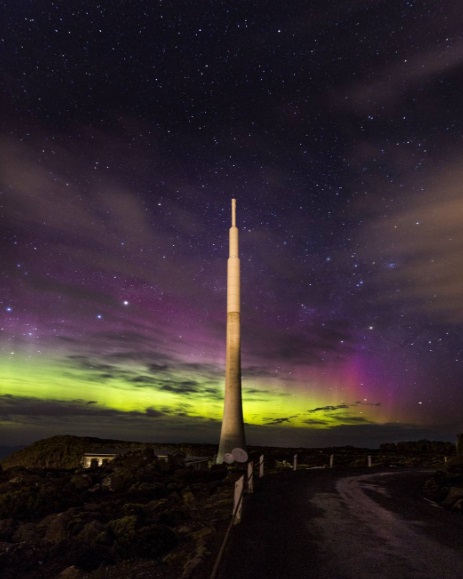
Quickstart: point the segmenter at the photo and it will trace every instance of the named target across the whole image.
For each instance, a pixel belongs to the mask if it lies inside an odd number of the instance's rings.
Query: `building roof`
[[[96,449],[92,451],[86,452],[85,451],[84,456],[115,456],[127,453],[130,449],[118,448],[99,448],[101,449]]]

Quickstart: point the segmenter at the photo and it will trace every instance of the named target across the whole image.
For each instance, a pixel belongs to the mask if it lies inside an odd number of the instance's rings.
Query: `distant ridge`
[[[59,435],[37,441],[26,447],[0,446],[0,465],[5,469],[16,467],[34,468],[69,469],[78,468],[83,454],[103,448],[113,448],[136,449],[152,448],[155,452],[162,449],[177,450],[192,456],[213,456],[217,451],[217,445],[205,443],[161,443],[125,441],[92,437],[81,437],[69,435]],[[265,453],[265,460],[287,460],[295,454],[299,455],[300,462],[309,457],[317,456],[324,465],[331,454],[336,454],[336,464],[349,463],[351,457],[372,455],[374,460],[382,455],[397,462],[400,456],[407,457],[431,455],[454,456],[456,452],[455,444],[448,442],[422,440],[381,444],[379,449],[360,448],[348,445],[340,447],[321,447],[317,448],[287,447],[247,446],[252,460]]]
[[[10,452],[2,461],[3,468],[19,467],[40,468],[74,468],[79,466],[80,460],[84,452],[91,451],[103,446],[109,446],[117,448],[124,447],[128,447],[132,444],[139,447],[141,444],[87,437],[80,437],[68,435],[56,436],[35,442],[29,446],[23,447],[12,453]]]
[[[181,450],[187,454],[196,455],[209,455],[216,451],[216,445],[200,444],[189,444],[149,443],[104,439],[93,437],[81,437],[69,435],[59,435],[40,440],[26,447],[0,447],[8,449],[6,456],[0,459],[3,468],[23,467],[30,468],[45,468],[68,469],[79,467],[82,456],[85,452],[90,452],[105,447],[130,449],[134,450],[149,447],[154,449],[169,448]]]

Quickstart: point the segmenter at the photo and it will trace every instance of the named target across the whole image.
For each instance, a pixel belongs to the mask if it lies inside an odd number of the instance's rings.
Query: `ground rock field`
[[[232,507],[232,481],[226,468],[217,466],[209,470],[200,471],[190,470],[155,459],[152,449],[134,450],[103,467],[92,469],[66,469],[17,466],[4,469],[0,476],[0,575],[5,579],[23,577],[136,577],[140,566],[140,577],[189,577],[207,555],[206,538],[212,539],[229,520]]]
[[[201,579],[209,576],[231,518],[235,480],[244,473],[244,466],[235,465],[230,468],[210,462],[206,470],[191,470],[181,461],[158,460],[155,445],[65,436],[40,441],[4,459],[0,471],[0,576],[4,579],[63,577],[73,579],[126,578],[184,578]],[[287,449],[252,447],[248,448],[256,474],[259,457],[265,455],[265,476],[278,476],[279,472],[292,470],[296,454],[298,469],[327,468],[331,460],[335,469],[365,467],[368,459],[375,469],[427,467],[433,470],[423,490],[425,496],[454,508],[460,508],[463,501],[463,465],[451,444],[422,441],[418,443],[403,443],[374,450],[346,447],[334,449]],[[79,464],[84,452],[106,444],[124,449],[125,453],[104,466],[84,470]],[[199,456],[212,455],[215,448],[211,445],[169,445],[174,449]]]

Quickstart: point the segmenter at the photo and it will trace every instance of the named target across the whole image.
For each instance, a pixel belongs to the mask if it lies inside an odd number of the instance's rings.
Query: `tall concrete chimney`
[[[236,200],[232,199],[232,212],[231,227],[229,231],[229,254],[227,272],[227,321],[226,344],[226,365],[224,407],[223,416],[217,463],[223,463],[225,453],[229,453],[236,448],[245,448],[245,437],[242,406],[241,383],[241,349],[240,326],[240,263],[238,249],[238,230],[236,226]]]

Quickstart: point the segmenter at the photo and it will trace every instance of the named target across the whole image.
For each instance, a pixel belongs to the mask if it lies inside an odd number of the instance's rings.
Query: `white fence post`
[[[293,458],[293,471],[296,471],[297,469],[297,464],[298,456],[296,453]]]
[[[259,459],[259,478],[263,477],[264,475],[264,455],[262,454]]]
[[[372,466],[372,459],[371,455],[368,455],[368,467],[371,468]]]
[[[334,464],[334,454],[331,454],[330,457],[329,464],[329,468],[333,468]]]
[[[247,466],[247,487],[248,493],[252,494],[253,492],[253,462],[249,462]]]
[[[241,522],[242,510],[242,502],[243,488],[244,476],[243,475],[235,482],[234,497],[234,507],[233,505],[234,523],[235,525]]]

